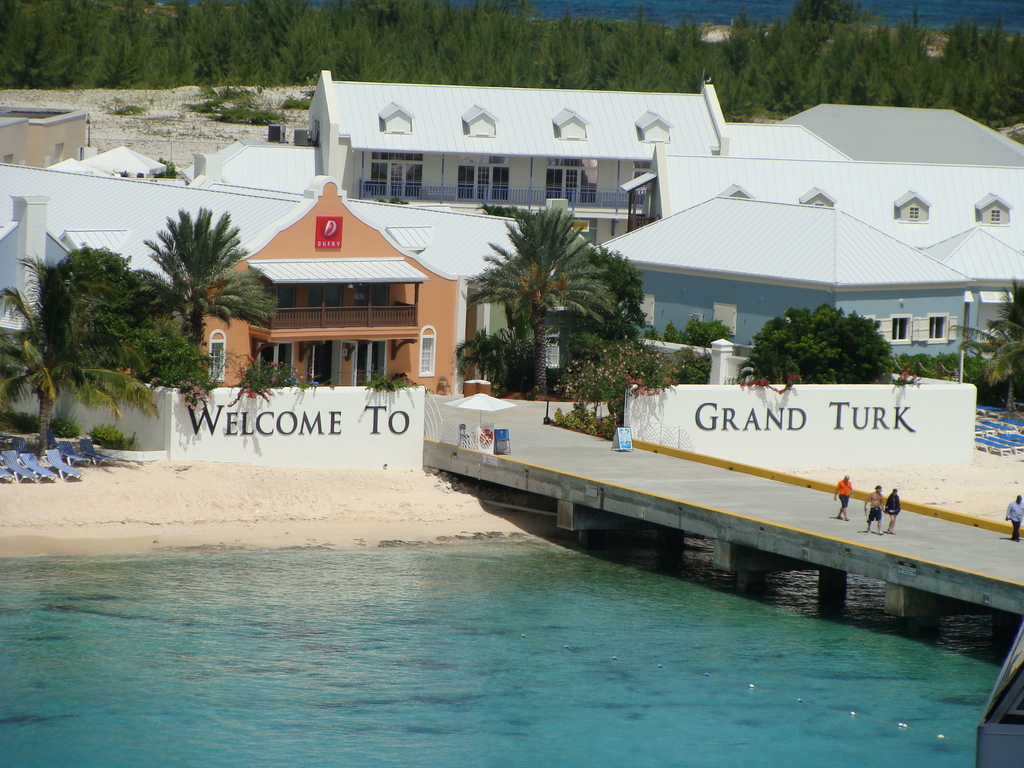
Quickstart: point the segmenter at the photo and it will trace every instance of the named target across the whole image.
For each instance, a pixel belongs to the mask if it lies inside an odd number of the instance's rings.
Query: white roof
[[[82,164],[98,170],[111,173],[150,174],[166,171],[166,165],[143,155],[126,147],[122,146],[83,160]]]
[[[398,247],[406,249],[422,264],[444,276],[457,276],[472,277],[478,275],[486,264],[483,258],[493,252],[489,243],[495,243],[510,249],[507,226],[515,222],[509,219],[483,214],[457,212],[414,206],[348,199],[346,204],[350,210],[364,222],[388,234]],[[413,236],[416,231],[422,236],[429,229],[429,243],[419,251],[422,240]],[[408,245],[403,245],[393,234],[397,229]]]
[[[795,204],[811,187],[817,187],[833,199],[837,208],[901,241],[918,248],[930,246],[976,226],[976,202],[991,192],[1013,206],[1016,211],[1024,210],[1024,169],[969,166],[951,166],[845,161],[809,161],[723,157],[708,158],[669,156],[658,170],[660,177],[675,182],[668,185],[670,198],[661,200],[665,214],[686,209],[717,195],[731,185],[741,185],[754,199]],[[927,223],[909,223],[896,220],[893,208],[897,201],[911,191],[929,200],[930,208]],[[1009,224],[988,228],[993,236],[1019,250],[1024,248],[1024,220],[1014,215]]]
[[[211,187],[223,184],[260,190],[280,191],[298,194],[302,194],[316,174],[314,148],[284,144],[239,141],[220,150],[222,179],[203,185]],[[194,165],[186,169],[187,178],[194,178]]]
[[[637,265],[725,275],[839,287],[938,284],[963,284],[968,277],[838,210],[824,207],[759,202],[740,198],[716,198],[607,242],[608,249],[618,251]]]
[[[1024,146],[993,130],[953,110],[823,104],[789,118],[783,124],[804,126],[855,160],[870,161],[1024,167]]]
[[[50,198],[47,207],[47,229],[59,239],[63,233],[106,232],[95,237],[110,238],[113,231],[125,233],[117,251],[131,258],[131,267],[138,269],[156,269],[144,241],[155,239],[158,232],[167,228],[167,218],[175,219],[180,208],[196,214],[200,208],[210,208],[216,221],[223,213],[230,213],[232,225],[239,228],[243,247],[257,240],[263,230],[290,213],[303,198],[282,193],[271,196],[253,196],[236,191],[228,192],[158,184],[146,181],[109,177],[95,177],[13,165],[0,165],[0,207],[0,223],[13,219],[13,205],[9,196],[45,196]]]
[[[389,226],[386,231],[400,246],[414,252],[420,253],[431,245],[433,234],[433,226],[417,226],[409,227]]]
[[[341,134],[350,136],[352,148],[370,150],[501,155],[631,159],[650,160],[654,146],[639,140],[635,122],[649,111],[658,114],[670,125],[674,150],[692,154],[708,154],[717,141],[703,96],[695,94],[505,88],[467,86],[334,82]],[[378,115],[391,105],[398,105],[415,117],[411,134],[382,133]],[[484,110],[498,122],[495,137],[466,136],[463,130],[463,116],[474,107]],[[570,111],[588,123],[586,140],[557,140],[552,124],[566,119]]]
[[[400,257],[387,258],[354,258],[275,260],[250,259],[249,263],[263,272],[265,276],[275,283],[416,283],[428,281],[428,277],[417,270]]]
[[[772,124],[753,124],[731,123],[727,125],[730,136],[728,155],[732,157],[754,157],[788,159],[823,160],[849,160],[848,156],[802,126],[778,123]],[[680,154],[671,145],[667,149],[673,154]]]
[[[82,247],[87,247],[95,249],[104,249],[119,253],[129,233],[128,229],[118,229],[114,230],[66,230],[60,238],[63,243],[73,250]]]
[[[0,164],[0,207],[0,225],[0,240],[15,229],[6,224],[13,219],[13,205],[9,196],[47,196],[47,228],[56,237],[81,238],[100,246],[113,247],[114,239],[121,238],[116,251],[130,258],[133,269],[155,269],[144,240],[153,240],[181,208],[196,214],[201,207],[211,209],[215,219],[229,212],[233,226],[239,227],[243,247],[254,252],[265,244],[267,236],[275,232],[279,222],[295,216],[299,206],[312,205],[310,197],[226,187],[207,189],[162,185],[144,181],[111,177],[93,177],[22,166]],[[508,248],[507,227],[511,220],[482,214],[454,212],[410,205],[396,205],[348,199],[346,203],[353,214],[383,233],[422,264],[444,276],[476,276],[483,269],[492,241]]]
[[[1013,280],[1024,281],[1024,253],[1015,250],[996,238],[986,228],[977,227],[923,250],[927,254],[947,265],[970,276],[978,281],[993,281],[1008,284]]]

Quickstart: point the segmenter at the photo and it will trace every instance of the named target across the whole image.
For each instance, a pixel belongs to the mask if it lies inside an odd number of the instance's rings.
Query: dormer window
[[[496,137],[497,118],[486,110],[474,104],[462,117],[463,134],[470,137],[491,138]]]
[[[413,130],[413,116],[411,112],[395,102],[391,102],[378,113],[380,130],[382,133],[397,134],[411,134]]]
[[[994,194],[988,194],[975,204],[976,216],[976,221],[984,225],[1002,226],[1010,223],[1010,212],[1013,207]]]
[[[554,137],[561,140],[571,140],[582,141],[587,139],[587,127],[590,122],[574,111],[566,108],[561,110],[553,119]]]
[[[669,143],[672,125],[657,113],[650,111],[645,111],[635,122],[639,141],[650,143]]]
[[[930,213],[930,203],[913,191],[909,191],[894,202],[894,218],[899,221],[916,224],[928,222]]]
[[[739,185],[733,184],[718,195],[718,197],[745,199],[754,199],[752,195]]]
[[[830,195],[815,186],[799,198],[799,202],[804,205],[833,208],[835,207],[835,200]]]

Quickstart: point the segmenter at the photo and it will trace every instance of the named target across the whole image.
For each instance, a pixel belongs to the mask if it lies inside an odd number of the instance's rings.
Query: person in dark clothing
[[[887,534],[895,535],[895,526],[897,517],[901,510],[900,499],[898,494],[898,490],[894,488],[886,500],[885,509],[885,513],[889,516],[889,520]]]
[[[1015,501],[1010,503],[1007,509],[1006,518],[1012,525],[1012,533],[1011,540],[1015,542],[1019,542],[1020,538],[1019,532],[1022,519],[1024,519],[1024,503],[1022,503],[1022,498],[1019,494]]]

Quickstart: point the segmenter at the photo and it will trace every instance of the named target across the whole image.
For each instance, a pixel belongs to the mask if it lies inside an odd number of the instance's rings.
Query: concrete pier
[[[510,428],[514,455],[493,456],[430,440],[425,441],[424,465],[557,499],[559,528],[577,532],[586,547],[601,545],[601,531],[656,527],[714,539],[716,566],[738,573],[737,582],[744,589],[759,589],[768,571],[801,569],[819,571],[819,595],[833,604],[844,599],[848,572],[886,582],[886,610],[924,628],[950,612],[1024,614],[1024,589],[1019,548],[1000,533],[923,514],[903,513],[899,536],[865,534],[853,508],[854,522],[836,521],[830,493],[648,452],[613,452],[609,442],[541,424],[544,403],[523,403],[496,416],[496,426]]]

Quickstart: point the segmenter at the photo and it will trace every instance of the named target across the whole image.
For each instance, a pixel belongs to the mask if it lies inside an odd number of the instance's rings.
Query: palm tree
[[[120,404],[124,403],[150,413],[154,412],[151,390],[125,370],[138,365],[138,356],[115,336],[99,331],[91,320],[91,296],[103,288],[76,277],[68,258],[52,266],[40,260],[28,259],[22,261],[29,278],[25,293],[9,288],[0,293],[0,304],[13,318],[20,330],[0,332],[0,402],[9,403],[31,393],[39,402],[40,448],[45,447],[54,405],[59,395],[68,395],[87,406],[107,408],[115,417],[120,416]]]
[[[572,217],[567,211],[551,208],[535,213],[521,215],[516,222],[508,225],[508,234],[513,250],[491,243],[494,253],[484,257],[489,264],[478,277],[478,291],[473,299],[474,303],[495,303],[503,306],[509,319],[526,315],[532,330],[535,359],[536,382],[542,394],[547,394],[547,312],[567,308],[589,316],[600,310],[609,309],[613,303],[610,292],[600,279],[599,270],[589,262],[591,247],[574,229]]]
[[[238,319],[261,326],[275,313],[276,301],[259,279],[261,273],[251,268],[241,271],[234,268],[247,254],[240,246],[239,229],[231,226],[229,213],[222,215],[215,225],[212,221],[212,210],[201,208],[195,219],[186,210],[179,210],[177,221],[167,218],[167,229],[157,234],[158,242],[146,241],[154,261],[160,266],[163,275],[143,270],[140,275],[155,308],[180,319],[185,337],[197,348],[201,348],[205,333],[205,318],[209,316],[228,322]]]
[[[1007,293],[1007,300],[1000,306],[997,318],[988,323],[988,331],[966,327],[961,329],[969,340],[964,345],[969,348],[991,357],[986,369],[986,377],[990,383],[1008,381],[1006,409],[1014,409],[1014,379],[1024,372],[1024,284],[1014,281]]]

